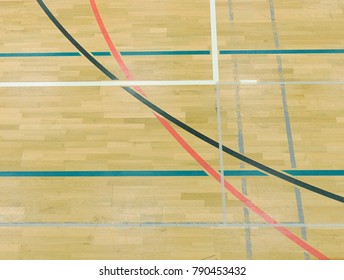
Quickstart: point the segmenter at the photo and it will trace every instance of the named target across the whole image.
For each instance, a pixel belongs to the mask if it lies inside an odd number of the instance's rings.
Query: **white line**
[[[219,82],[219,78],[218,55],[217,34],[217,30],[216,13],[216,0],[210,0],[210,11],[211,29],[211,33],[212,53],[212,57],[213,75],[213,79],[215,82]]]
[[[279,85],[283,84],[288,85],[308,85],[306,84],[313,85],[323,85],[340,84],[344,84],[344,81],[260,81],[256,81],[255,84],[258,85]],[[237,82],[221,82],[218,84],[223,85],[245,85],[245,83]],[[242,80],[242,81],[246,81],[245,80]],[[249,81],[250,80],[246,80],[247,81]]]
[[[122,87],[129,86],[127,87],[134,86],[166,86],[199,85],[215,85],[216,83],[211,80],[181,80],[159,81],[135,81],[120,80],[116,81],[91,81],[69,82],[0,82],[0,87],[80,87],[103,86],[117,86]]]
[[[33,87],[96,87],[100,86],[105,87],[110,87],[153,86],[213,86],[217,84],[220,85],[251,85],[254,83],[246,83],[240,82],[246,80],[242,80],[238,82],[216,82],[212,80],[172,80],[132,81],[127,81],[86,81],[62,82],[64,81],[56,82],[0,82],[0,88]],[[329,85],[334,84],[343,85],[344,81],[299,81],[287,82],[289,81],[277,82],[271,81],[261,82],[257,81],[254,85],[279,85],[283,84],[288,85]]]
[[[0,228],[9,227],[70,227],[93,228],[97,227],[114,228],[162,228],[160,227],[169,228],[235,228],[240,229],[249,228],[254,229],[275,228],[281,226],[288,228],[300,228],[305,227],[315,229],[344,229],[344,223],[330,224],[318,224],[296,223],[264,224],[266,223],[229,223],[225,224],[221,223],[184,222],[178,223],[148,222],[136,223],[116,222],[118,223],[88,223],[68,222],[64,223],[44,222],[15,222],[13,223],[0,223]]]
[[[212,55],[212,61],[213,79],[216,83],[216,97],[217,119],[218,130],[219,146],[220,173],[221,179],[221,185],[222,195],[221,193],[222,201],[223,219],[223,223],[226,224],[227,222],[226,198],[226,193],[224,183],[224,165],[223,158],[222,135],[222,130],[221,125],[222,123],[221,118],[220,97],[219,74],[218,50],[217,37],[217,32],[216,9],[216,0],[210,0],[210,7],[211,33]]]
[[[240,80],[240,83],[243,84],[256,84],[259,82],[256,80]]]

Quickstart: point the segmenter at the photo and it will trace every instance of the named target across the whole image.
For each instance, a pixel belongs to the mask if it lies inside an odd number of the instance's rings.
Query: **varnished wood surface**
[[[0,177],[0,222],[9,225],[0,227],[0,259],[247,259],[246,231],[243,226],[222,228],[190,224],[222,223],[224,211],[230,224],[246,223],[242,204],[230,194],[226,194],[226,210],[221,205],[221,186],[211,177],[157,177]],[[151,111],[118,87],[46,88],[0,88],[0,171],[202,170],[201,166],[183,149],[157,121]],[[175,50],[211,50],[209,2],[197,0],[183,1],[99,1],[99,9],[112,39],[120,51]],[[297,169],[314,170],[344,170],[344,90],[343,85],[325,85],[285,85]],[[238,151],[238,94],[240,98],[240,113],[246,155],[278,170],[291,169],[281,90],[280,85],[220,85],[223,144]],[[344,22],[342,1],[275,1],[274,6],[280,49],[343,49],[344,34],[342,28]],[[57,52],[76,52],[74,48],[43,13],[36,1],[5,1],[0,4],[0,53]],[[229,1],[217,1],[218,44],[220,50],[231,49],[276,49],[271,22],[269,1],[244,2],[232,0],[233,21],[229,16]],[[215,88],[211,86],[152,86],[143,88],[150,100],[178,119],[217,141],[218,135]],[[107,79],[90,62],[81,57],[0,57],[0,82],[43,81],[94,81]],[[306,224],[334,224],[328,227],[307,227],[307,242],[331,258],[344,259],[343,223],[342,204],[301,189],[302,206]],[[182,56],[128,56],[123,58],[136,80],[212,79],[212,55],[186,55]],[[281,223],[298,223],[298,213],[294,186],[279,179],[270,177],[246,177],[248,198]],[[54,1],[46,0],[46,4],[70,33],[89,51],[109,51],[87,0]],[[281,56],[284,81],[334,81],[342,79],[344,72],[344,54],[296,54]],[[276,55],[219,55],[220,78],[222,82],[255,79],[261,81],[281,81]],[[256,226],[250,230],[253,259],[304,259],[303,250],[272,228]],[[220,167],[218,150],[176,127],[183,138],[217,171]],[[299,177],[299,179],[344,196],[344,177]],[[125,79],[114,59],[108,56],[96,58],[121,79]],[[225,170],[254,169],[224,154]],[[226,177],[229,182],[241,190],[243,181],[241,177]],[[262,223],[261,218],[250,212],[249,222]],[[113,224],[118,226],[84,226],[89,223]],[[301,237],[300,227],[290,227],[292,232]]]

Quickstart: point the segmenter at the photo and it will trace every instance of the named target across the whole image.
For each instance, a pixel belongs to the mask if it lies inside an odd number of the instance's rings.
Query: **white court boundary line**
[[[213,80],[216,84],[216,97],[217,125],[218,129],[219,157],[220,170],[221,186],[221,193],[223,216],[223,223],[226,224],[227,222],[226,191],[225,187],[224,170],[223,150],[222,129],[220,97],[219,74],[218,48],[217,30],[216,9],[216,0],[210,0],[210,14],[211,34],[212,56],[212,60]]]
[[[116,81],[72,81],[66,82],[62,81],[52,82],[42,82],[38,81],[34,82],[0,82],[0,88],[4,88],[31,87],[121,87],[144,86],[205,86],[228,85],[243,85],[241,86],[250,85],[282,85],[280,84],[290,85],[344,85],[344,81],[285,81],[281,82],[269,81],[246,82],[250,80],[241,80],[237,82],[217,82],[213,80],[144,80],[130,81],[122,80]]]
[[[218,52],[217,37],[217,30],[216,9],[216,0],[210,0],[210,11],[211,35],[212,55],[212,63],[213,75],[213,79],[217,84],[219,81],[219,63],[218,56],[219,50]]]
[[[0,87],[93,87],[100,86],[107,87],[112,86],[120,87],[143,86],[172,86],[195,85],[216,85],[215,81],[209,80],[187,80],[153,81],[148,81],[118,80],[116,81],[83,81],[61,82],[63,81],[57,82],[0,82]]]

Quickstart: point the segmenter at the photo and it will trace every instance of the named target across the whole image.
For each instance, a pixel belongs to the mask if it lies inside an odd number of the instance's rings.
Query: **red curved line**
[[[248,208],[260,216],[263,220],[272,225],[276,225],[274,228],[309,253],[319,259],[326,260],[330,259],[328,257],[319,251],[284,227],[256,205],[233,186],[225,180],[224,183],[226,189],[230,192]],[[175,130],[166,120],[154,112],[153,113],[159,121],[175,139],[215,180],[221,183],[221,178],[220,174],[207,163]],[[89,0],[95,17],[106,42],[113,56],[126,76],[128,80],[132,80],[133,76],[125,64],[110,37],[99,13],[95,0]],[[138,87],[133,88],[145,97],[146,95],[142,89]]]
[[[113,43],[102,20],[102,18],[100,14],[96,4],[94,0],[90,0],[90,4],[91,4],[94,15],[97,21],[98,25],[102,32],[104,38],[112,54],[116,60],[120,67],[122,71],[126,76],[128,80],[133,80],[133,77],[131,73],[124,62],[119,52]],[[136,91],[140,93],[141,95],[146,96],[146,95],[142,89],[138,87],[133,87]]]

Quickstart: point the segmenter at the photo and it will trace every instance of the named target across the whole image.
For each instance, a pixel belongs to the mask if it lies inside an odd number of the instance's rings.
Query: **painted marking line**
[[[256,84],[259,82],[256,80],[240,80],[240,84]]]
[[[90,0],[90,4],[99,27],[107,44],[109,48],[111,53],[114,57],[120,67],[122,71],[126,76],[128,80],[133,80],[134,78],[132,74],[121,57],[121,56],[111,38],[104,24],[95,1],[96,0]],[[174,129],[174,128],[160,116],[154,112],[153,113],[157,119],[165,128],[177,141],[181,146],[187,147],[186,151],[190,154],[191,157],[196,158],[201,158],[185,141]],[[222,199],[223,217],[223,221],[225,224],[227,219],[226,217],[225,190],[224,183],[222,185]],[[146,95],[142,88],[138,87],[134,87],[133,89],[143,96],[147,96]],[[223,165],[221,166],[222,174],[222,181],[224,182]],[[220,138],[221,140],[221,136],[219,134]]]
[[[183,129],[187,130],[195,136],[199,137],[215,147],[218,147],[218,143],[212,139],[204,135],[185,124],[179,121],[169,114],[130,88],[128,87],[123,87],[123,89],[133,97],[154,111],[156,115],[166,128],[169,128],[170,133],[183,147],[193,158],[199,162],[201,166],[219,182],[220,182],[220,178],[219,174],[192,149],[173,129],[165,119],[169,120]],[[55,17],[47,7],[42,0],[36,0],[44,12],[61,32],[91,63],[112,80],[118,80],[118,78],[114,75],[98,61],[85,50],[68,32]],[[267,171],[272,174],[278,175],[281,179],[283,178],[288,181],[295,182],[305,188],[311,189],[314,191],[318,191],[330,198],[337,199],[344,202],[344,198],[320,189],[316,187],[300,181],[285,174],[283,174],[250,159],[224,146],[227,153],[234,155],[239,159],[256,164],[259,168]],[[297,245],[319,259],[329,259],[328,257],[283,226],[279,225],[275,229],[281,233]],[[246,197],[233,186],[226,181],[225,180],[226,187],[232,194],[246,205],[254,212],[260,216],[265,222],[272,224],[279,224],[276,220],[271,217]]]
[[[217,34],[217,29],[216,10],[216,4],[215,0],[210,0],[210,13],[211,35],[212,53],[212,57],[213,75],[213,79],[217,84],[219,81],[219,70],[218,53]]]
[[[183,50],[179,51],[123,51],[119,53],[123,56],[164,56],[183,55],[210,55],[210,51],[208,50]]]
[[[340,84],[344,84],[344,79],[343,81],[339,80],[340,81],[258,81],[254,84],[261,85],[321,85]],[[233,82],[227,81],[229,82],[223,81],[225,82],[219,82],[219,85],[245,85],[245,83],[237,82]]]
[[[77,52],[32,52],[28,53],[0,53],[0,58],[5,58],[24,57],[81,57],[81,54]]]
[[[344,54],[344,49],[308,49],[270,50],[258,50],[220,50],[219,53],[221,55],[242,55],[277,54]],[[212,53],[208,50],[175,50],[171,51],[165,50],[158,50],[154,51],[122,51],[119,53],[123,56],[163,56],[186,55],[209,55]],[[23,57],[79,57],[82,55],[78,52],[14,52],[12,53],[0,53],[0,58]],[[93,51],[91,55],[98,56],[111,56],[111,53],[107,51]]]
[[[206,85],[216,85],[215,81],[209,80],[182,80],[160,81],[139,81],[125,80],[121,81],[117,80],[111,81],[91,81],[69,82],[0,82],[0,87],[90,87],[94,86],[96,87],[100,86],[107,87],[112,86],[122,87],[145,86],[186,86],[191,85],[189,86]]]
[[[210,55],[210,50],[181,50],[179,51],[124,51],[120,52],[122,56],[165,56],[186,55]],[[81,54],[78,52],[26,52],[24,53],[0,53],[0,58],[27,57],[81,57]],[[95,56],[111,56],[111,53],[106,51],[100,51],[96,52],[90,52]]]
[[[244,141],[243,128],[241,108],[241,99],[240,94],[241,85],[235,85],[235,98],[236,108],[238,136],[237,138],[238,142],[239,151],[241,154],[245,154],[245,148]],[[246,255],[246,258],[250,260],[252,259],[253,253],[251,235],[251,228],[247,227],[245,230]],[[238,65],[237,58],[233,56],[232,60],[233,64],[233,78],[236,83],[239,79],[238,70]],[[229,16],[230,22],[230,26],[233,27],[234,19],[233,5],[232,0],[228,0]],[[248,196],[247,181],[247,177],[241,177],[242,193],[246,196]],[[250,218],[250,213],[248,207],[243,207],[244,221],[247,224],[251,223]],[[236,44],[232,36],[230,44],[232,46]],[[245,164],[242,162],[240,162],[240,168],[243,169],[245,168]]]
[[[296,176],[344,176],[344,170],[298,170],[292,169],[294,170],[285,170],[285,172],[291,175]]]
[[[298,228],[305,227],[315,229],[344,229],[344,223],[330,224],[313,224],[291,223],[281,223],[278,225],[274,224],[256,223],[226,223],[228,224],[219,223],[188,222],[165,223],[161,222],[149,222],[135,223],[127,222],[105,223],[94,223],[72,222],[55,223],[53,222],[10,222],[6,223],[0,223],[0,227],[4,228],[9,227],[71,227],[92,228],[96,227],[115,228],[229,228],[244,229],[248,228],[253,229],[258,229],[275,228],[282,225],[286,228]]]
[[[290,159],[291,166],[293,169],[297,168],[295,156],[291,125],[290,121],[286,89],[284,84],[281,84],[280,86],[283,108],[284,117],[288,143],[288,147]],[[272,26],[272,33],[273,33],[275,49],[279,50],[280,46],[276,18],[275,14],[274,1],[270,0],[269,2],[271,22]],[[304,215],[302,204],[302,199],[300,190],[298,188],[294,187],[295,196],[296,200],[299,222],[303,224],[305,220]],[[281,57],[278,53],[276,56],[276,60],[278,68],[279,79],[282,83],[284,81],[283,66]],[[307,241],[307,233],[306,228],[301,228],[301,235],[303,239]],[[304,257],[306,260],[311,258],[307,252],[304,252]]]
[[[209,175],[205,171],[201,170],[128,170],[126,171],[0,171],[0,177],[204,177]],[[320,177],[344,176],[344,170],[283,170],[283,172],[295,176],[315,176]],[[224,176],[229,177],[266,177],[268,175],[258,170],[224,170]]]
[[[223,216],[223,223],[227,223],[227,219],[226,194],[224,168],[222,136],[222,132],[221,123],[222,125],[221,116],[220,93],[220,87],[218,83],[219,81],[219,68],[218,53],[217,30],[216,7],[216,0],[210,0],[210,23],[211,33],[212,55],[212,59],[213,79],[216,83],[216,105],[217,117],[218,139],[218,150],[219,154],[220,174],[221,193]]]
[[[142,81],[136,80],[113,80],[111,81],[84,81],[62,82],[64,81],[56,82],[0,82],[0,88],[33,87],[100,87],[98,86],[107,87],[123,87],[146,86],[215,86],[216,84],[221,85],[284,85],[327,85],[336,84],[340,85],[344,84],[344,81],[278,81],[269,81],[263,82],[252,80],[242,80],[238,82],[216,82],[212,80],[148,80]]]
[[[241,154],[245,154],[244,136],[243,131],[243,126],[241,108],[241,101],[240,90],[241,86],[236,84],[235,89],[235,95],[236,111],[237,119],[238,137],[238,141],[239,151]],[[246,251],[247,259],[252,259],[253,251],[252,249],[251,230],[250,228],[246,228],[245,231]],[[242,189],[243,194],[247,196],[248,194],[247,181],[247,177],[241,177],[241,181]],[[237,81],[238,79],[238,64],[236,58],[232,58],[234,63],[233,68],[234,80]],[[248,209],[245,206],[243,209],[245,223],[250,223],[250,214]],[[245,164],[242,162],[240,162],[240,168],[243,169],[245,168]]]
[[[219,144],[219,150],[218,148],[219,156],[220,169],[221,181],[221,194],[222,200],[223,218],[223,222],[227,224],[227,217],[226,196],[225,181],[223,153],[222,138],[222,129],[221,125],[222,125],[221,115],[220,94],[220,89],[219,85],[216,85],[216,105],[217,117],[217,121]]]
[[[223,55],[243,55],[243,54],[247,55],[268,54],[342,54],[344,53],[344,49],[295,49],[285,50],[279,49],[276,49],[272,50],[220,50],[220,54]]]

